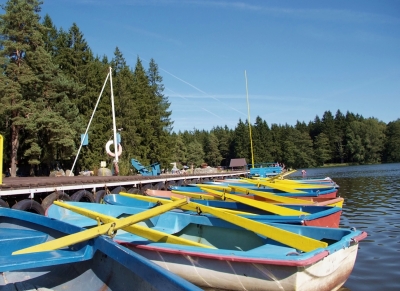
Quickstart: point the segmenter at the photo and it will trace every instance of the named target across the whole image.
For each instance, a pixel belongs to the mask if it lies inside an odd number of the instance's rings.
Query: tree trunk
[[[19,126],[17,126],[13,124],[11,127],[11,171],[10,173],[11,177],[16,177],[17,167],[18,162],[17,158],[17,154],[19,145]]]

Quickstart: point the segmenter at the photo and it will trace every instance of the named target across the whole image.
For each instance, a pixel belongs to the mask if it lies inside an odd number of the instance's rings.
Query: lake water
[[[345,199],[340,227],[353,227],[368,232],[368,237],[360,242],[356,263],[352,273],[341,291],[349,290],[354,291],[376,291],[380,290],[389,291],[400,290],[400,164],[388,164],[384,165],[375,165],[306,169],[308,178],[319,178],[329,176],[340,186],[338,194]],[[295,174],[290,177],[296,178]],[[301,168],[297,173],[301,173]]]

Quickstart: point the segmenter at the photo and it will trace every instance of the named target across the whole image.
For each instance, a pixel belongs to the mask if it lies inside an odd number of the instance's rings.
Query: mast
[[[116,121],[115,114],[114,97],[113,93],[112,74],[112,69],[110,66],[109,68],[110,82],[111,92],[111,96],[112,114],[113,124],[114,144],[115,162],[116,163],[118,164],[118,147],[117,140]]]
[[[247,100],[248,114],[248,118],[249,132],[250,140],[251,152],[252,164],[252,168],[254,168],[254,154],[253,149],[252,134],[251,130],[250,115],[250,109],[248,95],[248,89],[247,76],[246,71],[245,69],[245,73],[246,91]]]

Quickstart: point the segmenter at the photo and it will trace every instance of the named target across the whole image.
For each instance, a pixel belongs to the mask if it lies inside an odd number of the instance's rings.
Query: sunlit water
[[[352,273],[342,290],[361,291],[383,291],[400,290],[400,164],[388,164],[384,165],[354,166],[314,169],[306,169],[307,178],[319,178],[329,176],[340,186],[338,194],[345,199],[340,227],[353,227],[368,232],[368,237],[361,241],[355,266]],[[291,176],[295,178],[296,174]]]

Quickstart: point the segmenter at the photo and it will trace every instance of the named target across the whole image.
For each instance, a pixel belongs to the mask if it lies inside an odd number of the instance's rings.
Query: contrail
[[[188,85],[202,93],[209,96],[210,95],[200,89],[191,84],[184,80],[176,76],[169,72],[164,69],[160,68],[163,71],[167,73],[175,78]],[[212,97],[211,95],[210,97]]]
[[[212,112],[204,108],[200,108],[207,112],[219,118],[224,121],[226,120],[224,119],[216,114],[215,114]]]
[[[175,78],[188,85],[200,92],[208,96],[221,103],[228,108],[237,112],[245,116],[247,116],[246,114],[226,104],[213,96],[209,95],[209,94],[193,85],[186,81],[178,77],[173,74],[162,68],[159,69],[174,77]]]
[[[166,87],[166,89],[170,91],[177,96],[188,101],[189,101],[189,99],[181,95]],[[218,115],[206,109],[201,107],[201,109],[225,121],[225,119]]]

